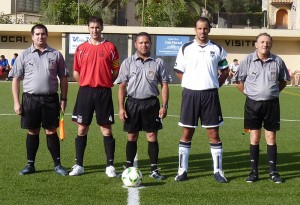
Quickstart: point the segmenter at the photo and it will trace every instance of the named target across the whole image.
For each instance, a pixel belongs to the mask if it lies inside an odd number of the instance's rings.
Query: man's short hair
[[[197,25],[198,20],[199,21],[203,22],[207,22],[209,26],[209,28],[212,28],[211,24],[208,18],[204,17],[199,17],[195,23],[195,29]]]
[[[34,34],[34,30],[37,29],[44,29],[47,36],[48,36],[48,30],[46,26],[42,24],[38,24],[34,25],[31,29],[31,34],[33,35]]]
[[[103,19],[99,17],[95,16],[91,16],[88,20],[87,24],[89,27],[89,24],[93,22],[94,23],[98,23],[102,26],[100,27],[103,27]]]
[[[270,38],[272,43],[272,38],[268,33],[264,32],[265,33],[260,33],[256,38],[256,43],[258,39],[258,38],[262,36],[266,36]]]
[[[149,38],[150,44],[151,42],[151,36],[146,32],[141,32],[137,34],[136,39],[137,41],[138,37],[143,36],[147,36]]]

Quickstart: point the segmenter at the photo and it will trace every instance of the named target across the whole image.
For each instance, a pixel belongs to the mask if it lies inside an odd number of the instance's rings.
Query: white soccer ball
[[[142,174],[140,170],[138,168],[134,167],[130,167],[126,169],[125,169],[122,174],[122,181],[124,185],[124,186],[129,187],[136,187],[140,185],[142,181]]]

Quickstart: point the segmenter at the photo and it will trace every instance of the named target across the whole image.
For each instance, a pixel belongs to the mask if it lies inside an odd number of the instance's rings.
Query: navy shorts
[[[257,130],[261,129],[263,123],[263,126],[266,130],[271,131],[275,131],[280,130],[280,111],[279,98],[274,99],[265,101],[256,101],[251,99],[247,97],[245,102],[244,113],[244,128],[247,129],[253,130]]]
[[[36,129],[42,127],[45,129],[49,129],[56,128],[59,126],[59,113],[60,109],[59,98],[57,93],[49,95],[38,95],[26,93],[23,93],[22,98],[22,111],[21,124],[21,128],[26,129]]]
[[[209,128],[217,127],[223,124],[223,120],[220,103],[219,98],[218,91],[217,89],[201,90],[202,91],[195,90],[191,90],[184,88],[182,94],[182,98],[181,111],[180,120],[178,124],[183,127],[197,128],[199,119],[200,118],[201,123],[202,127]]]
[[[149,98],[145,99],[137,99],[129,97],[128,97],[125,104],[125,109],[127,113],[128,117],[125,121],[124,126],[124,131],[132,133],[140,131],[153,132],[157,131],[162,128],[162,123],[160,118],[159,117],[160,103],[158,98],[156,97]]]
[[[97,87],[98,88],[88,87],[79,87],[78,93],[77,97],[72,116],[72,120],[80,124],[86,125],[90,125],[92,121],[94,113],[95,112],[98,125],[102,126],[107,125],[114,124],[114,110],[112,98],[112,93],[111,88]]]

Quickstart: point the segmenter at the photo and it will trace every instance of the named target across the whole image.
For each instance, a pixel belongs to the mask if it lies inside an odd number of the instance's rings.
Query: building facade
[[[262,0],[262,10],[264,14],[265,18],[263,23],[266,27],[274,29],[288,29],[295,30],[300,29],[300,0]]]
[[[267,28],[278,29],[289,29],[293,30],[300,29],[300,0],[262,0],[262,5],[263,19],[262,26]],[[41,0],[1,0],[0,12],[11,17],[14,22],[24,23],[26,24],[30,23],[37,22],[41,16],[39,12],[41,4]],[[139,26],[140,24],[135,17],[135,5],[137,2],[137,0],[130,0],[124,8],[117,9],[116,25],[129,26]]]
[[[227,60],[231,63],[235,59],[242,60],[248,54],[255,51],[255,41],[256,37],[259,33],[266,32],[270,34],[273,38],[273,43],[272,52],[280,56],[291,70],[300,70],[300,34],[299,30],[276,29],[229,29],[213,28],[210,34],[210,39],[224,47],[228,54]],[[103,34],[104,38],[116,44],[120,54],[120,61],[135,53],[134,43],[135,37],[138,33],[143,31],[147,32],[151,35],[153,47],[150,53],[163,59],[171,75],[174,75],[173,68],[175,63],[177,51],[182,44],[191,40],[195,37],[194,28],[150,27],[118,26],[104,26]],[[78,45],[89,38],[86,26],[62,25],[47,25],[49,33],[48,42],[50,46],[62,52],[66,59],[67,66],[72,77],[74,50],[74,46]],[[10,61],[14,53],[19,53],[30,46],[32,42],[30,32],[32,25],[28,25],[0,24],[0,54],[5,56]],[[177,78],[174,76],[170,76],[175,80],[172,82],[176,83]],[[169,52],[175,55],[168,55]]]
[[[1,0],[1,3],[0,12],[3,12],[4,15],[10,16],[13,22],[15,22],[27,24],[33,23],[38,21],[41,16],[39,13],[41,4],[41,0]]]

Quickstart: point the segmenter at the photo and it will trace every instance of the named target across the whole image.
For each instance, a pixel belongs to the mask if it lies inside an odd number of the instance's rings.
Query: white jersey
[[[230,66],[230,70],[234,73],[238,70],[239,64],[235,64],[233,62]]]
[[[215,88],[219,88],[219,83],[218,78],[219,74],[218,71],[224,69],[228,68],[228,63],[226,59],[227,55],[226,51],[221,47],[210,41],[207,42],[207,44],[202,46],[198,44],[196,40],[183,44],[179,50],[174,68],[175,72],[182,72],[183,74],[181,85],[182,87],[193,90],[206,90]]]

